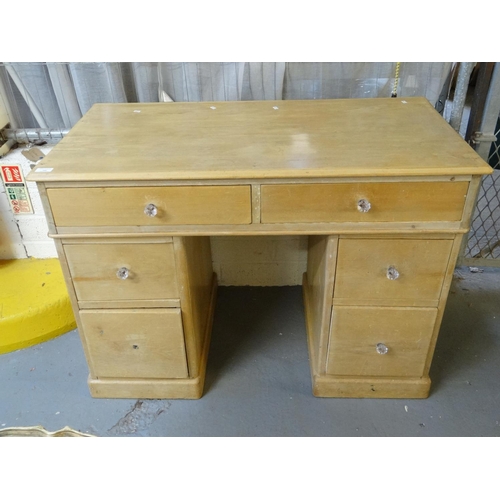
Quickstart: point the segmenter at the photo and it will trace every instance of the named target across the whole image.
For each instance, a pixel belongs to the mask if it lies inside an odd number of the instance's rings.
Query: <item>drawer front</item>
[[[454,240],[392,239],[339,239],[337,266],[334,293],[334,299],[350,299],[363,302],[387,300],[389,306],[396,299],[399,305],[412,305],[413,301],[439,299]]]
[[[137,300],[178,298],[179,295],[175,267],[173,243],[146,244],[129,244],[125,243],[109,244],[68,244],[63,246],[77,297],[81,301],[89,300],[93,301],[106,300]]]
[[[251,224],[251,205],[250,186],[176,186],[171,187],[87,188],[62,188],[48,189],[47,193],[56,225],[61,226],[135,226],[218,224]]]
[[[262,206],[261,219],[262,223],[298,223],[315,222],[319,223],[338,222],[400,222],[423,221],[457,221],[461,220],[469,182],[377,182],[371,183],[305,184],[265,185],[261,186]]]
[[[418,377],[422,376],[438,310],[433,308],[377,307],[333,306],[327,365],[327,373],[331,375],[368,376],[405,376]],[[384,354],[379,353],[384,351],[383,345],[389,350]]]
[[[132,309],[130,310],[85,310],[80,312],[81,321],[88,347],[91,364],[97,378],[186,378],[188,374],[183,332],[180,309]]]

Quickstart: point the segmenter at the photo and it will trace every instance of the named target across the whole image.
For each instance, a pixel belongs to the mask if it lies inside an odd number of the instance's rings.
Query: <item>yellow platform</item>
[[[58,259],[20,259],[16,260],[0,260],[0,354],[6,353],[33,345],[53,338],[74,329],[76,325],[69,298]]]

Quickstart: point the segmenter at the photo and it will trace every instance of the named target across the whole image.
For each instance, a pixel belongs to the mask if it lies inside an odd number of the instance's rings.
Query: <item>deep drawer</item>
[[[265,223],[301,223],[314,222],[318,223],[339,222],[390,222],[435,221],[457,221],[461,220],[469,182],[362,182],[355,183],[265,185],[261,187],[262,198],[261,221]]]
[[[180,308],[170,309],[90,310],[79,311],[90,356],[90,363],[97,378],[184,378],[188,376],[183,330]]]
[[[148,243],[135,244],[123,243],[89,243],[87,244],[67,244],[63,246],[71,275],[74,288],[79,301],[164,299],[179,297],[175,265],[173,243],[160,243],[156,244]]]
[[[419,377],[423,375],[427,355],[437,316],[437,309],[430,308],[333,306],[327,365],[327,373],[331,375],[370,376]]]
[[[174,186],[169,187],[69,188],[58,188],[48,189],[47,193],[56,225],[61,226],[140,226],[218,224],[251,224],[251,205],[250,186]]]

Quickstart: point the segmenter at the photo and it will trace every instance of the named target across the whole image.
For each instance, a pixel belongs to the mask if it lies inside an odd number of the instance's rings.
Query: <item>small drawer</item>
[[[103,301],[169,299],[178,298],[179,294],[175,266],[173,243],[142,243],[134,244],[124,243],[108,244],[90,243],[86,244],[67,244],[63,246],[71,275],[74,288],[79,301]]]
[[[47,193],[56,225],[61,226],[141,226],[219,224],[251,224],[251,205],[250,186],[171,186],[173,187],[61,188],[48,189]]]
[[[79,311],[84,335],[87,342],[91,366],[97,378],[186,378],[188,374],[182,322],[180,309],[132,309],[128,310],[87,310]]]
[[[454,240],[396,239],[370,239],[346,238],[339,241],[334,293],[334,299],[343,299],[356,301],[360,306],[362,301],[365,305],[376,304],[384,305],[380,301],[386,301],[388,305],[396,304],[401,305],[419,305],[418,301],[425,300],[438,302]]]
[[[333,306],[327,365],[327,375],[370,376],[419,377],[423,375],[427,355],[437,316],[437,309],[431,308]]]
[[[264,185],[261,188],[261,223],[293,223],[370,222],[457,221],[461,220],[469,182],[360,182],[356,183]]]

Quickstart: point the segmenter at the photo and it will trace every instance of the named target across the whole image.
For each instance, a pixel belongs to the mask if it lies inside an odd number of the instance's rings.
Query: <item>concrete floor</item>
[[[66,426],[100,436],[500,436],[500,269],[484,269],[484,273],[471,273],[468,268],[457,268],[430,375],[433,382],[431,396],[425,400],[321,399],[312,396],[307,352],[301,287],[251,288],[220,287],[219,291],[204,398],[194,401],[170,400],[100,400],[91,398],[86,385],[87,369],[77,332],[73,331],[54,340],[34,347],[0,356],[0,427],[41,425],[52,432]]]

